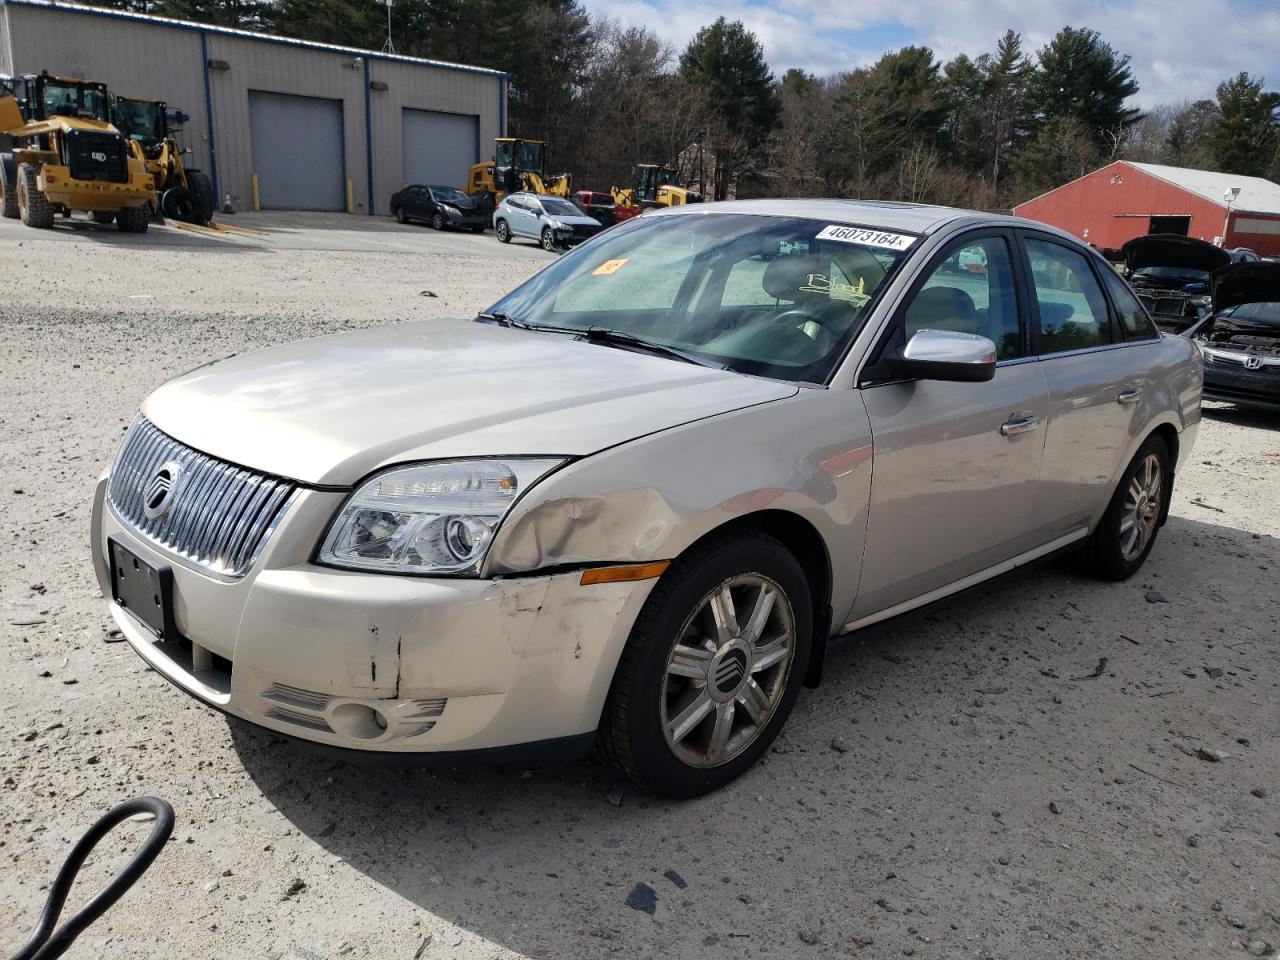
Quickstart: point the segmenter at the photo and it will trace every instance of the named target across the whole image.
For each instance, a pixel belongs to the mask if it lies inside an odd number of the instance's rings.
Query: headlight
[[[530,486],[565,461],[558,459],[511,458],[507,459],[447,461],[392,468],[370,478],[353,493],[332,523],[318,556],[321,563],[347,568],[417,574],[473,574],[479,569],[501,521],[516,501]]]
[[[449,217],[454,218],[461,218],[461,212],[456,208],[446,204],[441,204],[440,207],[443,212]]]

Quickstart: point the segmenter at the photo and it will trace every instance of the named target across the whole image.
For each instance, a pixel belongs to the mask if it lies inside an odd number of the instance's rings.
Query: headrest
[[[798,255],[787,255],[770,261],[765,271],[762,282],[764,290],[775,299],[794,302],[800,298],[801,294],[800,288],[807,285],[809,274],[821,274],[825,275],[826,271],[819,260],[813,257]]]
[[[909,310],[913,317],[927,318],[939,321],[964,321],[973,318],[976,312],[975,304],[971,296],[963,290],[953,287],[939,286],[923,289],[918,293]]]

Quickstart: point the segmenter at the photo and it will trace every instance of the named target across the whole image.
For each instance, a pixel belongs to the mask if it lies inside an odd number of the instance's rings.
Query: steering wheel
[[[781,325],[788,324],[798,329],[809,323],[814,323],[831,336],[838,336],[841,331],[834,326],[835,320],[798,307],[793,307],[772,318],[773,324]]]

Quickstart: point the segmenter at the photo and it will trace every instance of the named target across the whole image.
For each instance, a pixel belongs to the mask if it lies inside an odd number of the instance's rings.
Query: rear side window
[[[1112,342],[1111,324],[1105,297],[1086,259],[1082,254],[1055,243],[1028,238],[1026,245],[1040,317],[1040,353],[1048,354],[1106,345]]]
[[[1123,334],[1126,340],[1151,339],[1159,335],[1151,319],[1126,283],[1112,269],[1103,273],[1105,283],[1118,313]]]

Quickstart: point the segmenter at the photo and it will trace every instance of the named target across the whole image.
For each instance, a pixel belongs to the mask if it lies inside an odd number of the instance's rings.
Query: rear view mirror
[[[891,359],[889,366],[895,376],[913,379],[965,382],[979,382],[991,380],[994,376],[997,358],[996,345],[987,337],[955,331],[923,329],[913,335],[897,357]]]

